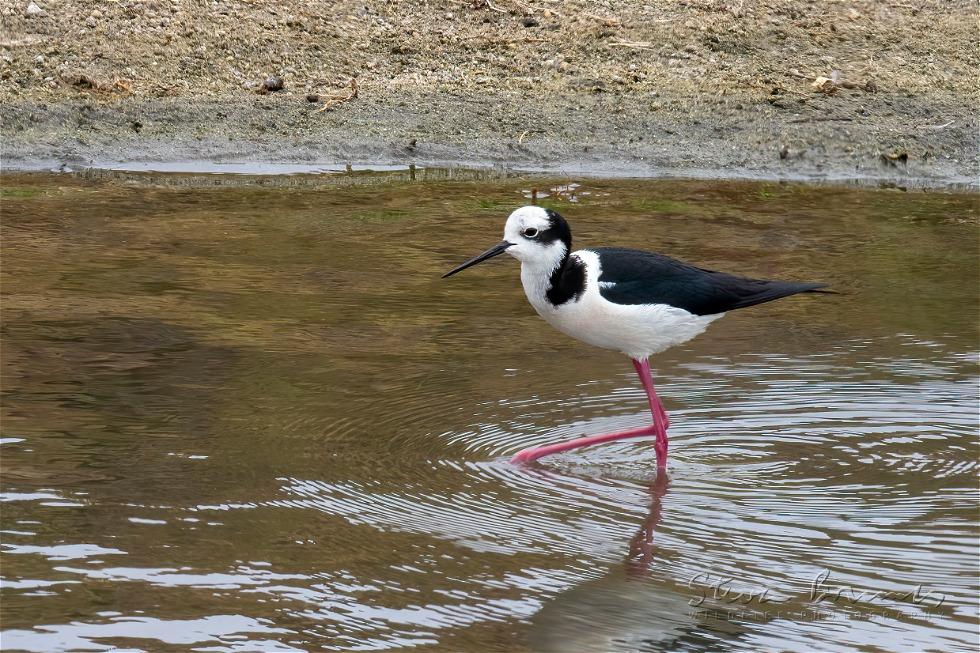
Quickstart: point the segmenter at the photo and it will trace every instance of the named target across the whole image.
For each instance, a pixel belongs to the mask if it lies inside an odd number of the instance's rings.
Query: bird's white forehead
[[[545,209],[537,206],[524,206],[512,212],[508,218],[505,227],[505,233],[515,233],[527,228],[532,227],[543,231],[550,227],[550,220]]]

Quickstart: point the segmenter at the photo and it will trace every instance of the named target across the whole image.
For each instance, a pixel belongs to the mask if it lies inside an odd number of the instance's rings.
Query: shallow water
[[[548,197],[572,222],[579,244],[647,246],[710,267],[751,275],[827,281],[843,294],[793,298],[731,314],[698,339],[653,360],[661,394],[672,416],[670,477],[657,479],[649,441],[626,441],[549,458],[527,469],[509,465],[507,456],[531,444],[644,424],[645,399],[625,357],[578,344],[550,330],[525,303],[514,261],[499,259],[444,281],[439,274],[498,240],[506,212],[525,201],[528,181],[405,183],[359,187],[197,188],[52,176],[6,176],[3,180],[2,644],[8,650],[294,651],[313,650],[550,651],[975,650],[977,621],[977,196],[771,184],[578,180],[575,199]]]

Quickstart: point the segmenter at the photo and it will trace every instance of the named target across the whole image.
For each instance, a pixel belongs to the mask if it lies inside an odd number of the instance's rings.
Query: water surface
[[[358,186],[208,187],[57,176],[4,176],[3,183],[2,641],[7,650],[295,651],[322,650],[533,651],[974,650],[977,642],[977,196],[775,184],[575,179],[533,182],[573,224],[577,244],[645,246],[709,267],[755,276],[828,281],[842,295],[797,297],[732,313],[696,340],[652,362],[672,421],[670,478],[657,478],[650,441],[621,442],[549,458],[527,469],[510,466],[507,456],[529,445],[646,423],[645,398],[625,357],[569,341],[539,320],[522,297],[516,262],[502,258],[444,281],[438,275],[498,240],[505,215],[529,196],[527,180],[371,184]]]

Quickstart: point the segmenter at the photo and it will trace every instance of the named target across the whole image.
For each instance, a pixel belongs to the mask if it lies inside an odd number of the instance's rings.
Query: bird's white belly
[[[605,300],[583,297],[579,301],[569,302],[558,307],[543,306],[538,311],[541,316],[558,330],[570,336],[599,347],[621,351],[634,358],[644,358],[687,341],[703,332],[711,322],[723,315],[698,316],[685,310],[661,304],[633,305],[620,305]]]
[[[724,313],[702,316],[665,304],[628,305],[611,302],[600,295],[598,279],[598,262],[593,253],[585,251],[576,253],[587,265],[586,291],[576,298],[554,307],[547,299],[547,277],[532,268],[522,265],[522,280],[527,297],[537,313],[556,329],[574,338],[599,347],[621,351],[634,358],[641,359],[687,341],[703,332],[711,322],[721,317]]]

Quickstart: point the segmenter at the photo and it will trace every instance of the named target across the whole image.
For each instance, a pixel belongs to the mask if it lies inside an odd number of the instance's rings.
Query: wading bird
[[[513,457],[512,462],[529,462],[546,455],[620,439],[654,435],[658,470],[666,468],[669,418],[654,388],[648,357],[694,338],[730,310],[755,305],[799,293],[824,292],[825,284],[750,279],[702,269],[660,254],[624,248],[604,247],[571,251],[572,239],[569,224],[555,211],[536,206],[525,206],[514,211],[506,221],[503,241],[446,273],[444,278],[505,252],[521,262],[521,280],[526,296],[537,313],[556,329],[574,338],[599,347],[621,351],[630,357],[646,393],[653,419],[650,426],[580,438],[522,450]]]

